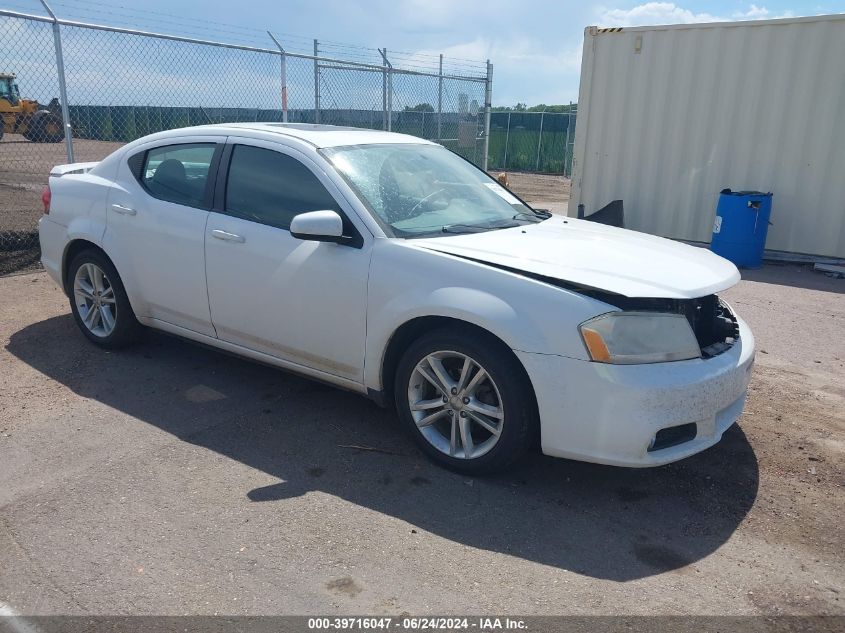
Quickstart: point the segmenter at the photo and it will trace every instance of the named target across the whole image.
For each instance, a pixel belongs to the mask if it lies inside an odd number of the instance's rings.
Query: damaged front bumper
[[[706,449],[719,441],[724,433],[739,417],[742,411],[754,358],[754,338],[746,323],[738,318],[739,338],[730,349],[711,358],[640,365],[608,365],[552,355],[516,352],[527,371],[534,386],[540,413],[542,450],[545,454],[605,464],[634,467],[654,466],[676,461]]]

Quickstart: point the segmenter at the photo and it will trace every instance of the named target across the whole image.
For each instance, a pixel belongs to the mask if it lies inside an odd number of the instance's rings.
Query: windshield
[[[6,98],[8,100],[14,100],[17,94],[17,87],[14,82],[12,78],[0,78],[0,97]]]
[[[325,149],[324,154],[353,187],[392,237],[418,237],[449,233],[476,232],[516,226],[545,219],[546,215],[532,210],[481,170],[439,145],[409,144],[376,144]]]

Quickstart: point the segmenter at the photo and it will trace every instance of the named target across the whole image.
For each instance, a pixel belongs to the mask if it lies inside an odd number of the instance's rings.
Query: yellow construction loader
[[[0,140],[7,133],[14,133],[23,135],[28,141],[53,143],[62,141],[64,137],[62,119],[56,98],[46,107],[33,100],[21,99],[15,74],[0,73],[0,118],[3,122],[0,126]]]

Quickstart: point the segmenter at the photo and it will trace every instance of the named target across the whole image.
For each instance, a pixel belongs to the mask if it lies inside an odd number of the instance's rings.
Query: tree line
[[[524,103],[519,102],[514,106],[493,106],[491,112],[529,112],[570,113],[570,108],[573,113],[577,111],[577,104],[566,104],[552,105],[540,104],[533,106],[528,106]],[[403,111],[410,112],[434,112],[435,108],[431,104],[425,103],[421,103],[414,106],[405,106]]]

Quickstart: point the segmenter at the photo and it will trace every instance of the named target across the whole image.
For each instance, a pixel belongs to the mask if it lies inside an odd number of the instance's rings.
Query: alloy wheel
[[[75,273],[73,290],[75,303],[80,319],[88,330],[96,336],[104,338],[109,336],[114,330],[116,323],[116,300],[113,288],[108,278],[102,269],[94,263],[83,263]]]
[[[437,351],[427,355],[417,363],[410,377],[408,388],[408,401],[411,414],[421,435],[433,446],[443,453],[457,459],[475,459],[489,452],[497,443],[501,435],[504,422],[504,409],[499,390],[489,373],[476,360],[465,354],[454,351]]]

